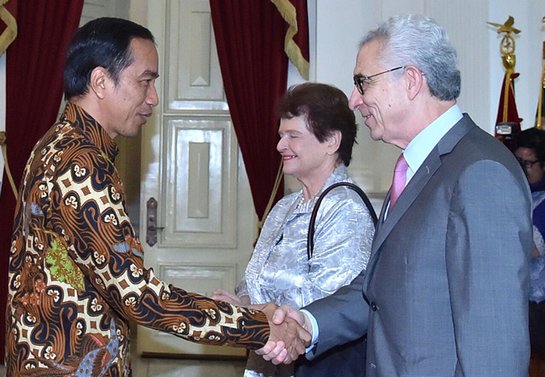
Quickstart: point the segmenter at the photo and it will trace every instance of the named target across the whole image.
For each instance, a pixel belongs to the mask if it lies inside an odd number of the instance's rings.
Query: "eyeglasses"
[[[368,76],[363,75],[359,74],[353,76],[354,84],[358,90],[362,96],[367,88],[367,86],[372,80],[372,79],[380,75],[391,72],[401,69],[405,68],[405,66],[399,66],[394,68]]]
[[[526,169],[531,169],[535,163],[539,162],[539,160],[535,160],[533,161],[529,160],[525,160],[517,157],[517,159],[521,166]]]

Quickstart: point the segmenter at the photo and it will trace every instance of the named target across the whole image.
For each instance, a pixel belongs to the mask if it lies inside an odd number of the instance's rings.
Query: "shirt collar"
[[[60,121],[67,121],[75,127],[79,127],[84,135],[103,152],[108,159],[113,163],[119,151],[118,146],[99,123],[81,107],[71,102],[68,102],[65,108],[63,115],[61,116]]]
[[[409,181],[427,157],[432,150],[446,134],[463,116],[463,115],[457,104],[455,104],[426,127],[411,141],[403,152],[406,161],[408,165],[407,178],[407,182]]]
[[[532,192],[541,191],[545,191],[545,177],[544,179],[536,183],[531,184],[531,183],[529,184]]]

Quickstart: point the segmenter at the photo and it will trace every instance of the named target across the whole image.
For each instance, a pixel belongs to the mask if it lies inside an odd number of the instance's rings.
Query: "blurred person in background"
[[[515,148],[514,153],[525,173],[532,193],[533,213],[533,243],[530,271],[529,320],[530,338],[532,357],[545,361],[545,241],[545,131],[537,128],[529,128],[519,133],[514,141]]]

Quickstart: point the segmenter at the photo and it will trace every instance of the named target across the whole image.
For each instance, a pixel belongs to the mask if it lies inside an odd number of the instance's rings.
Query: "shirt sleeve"
[[[242,346],[253,349],[263,347],[269,336],[269,329],[266,317],[262,312],[234,306],[224,302],[217,302],[209,298],[167,284],[156,277],[152,269],[146,268],[143,263],[143,252],[140,242],[136,237],[129,218],[125,210],[123,187],[115,167],[104,155],[88,149],[70,160],[70,166],[59,173],[54,184],[56,192],[53,196],[57,201],[51,208],[60,208],[52,214],[55,226],[65,235],[60,241],[73,257],[83,275],[81,279],[87,280],[98,294],[95,307],[97,311],[113,309],[121,316],[144,326],[167,332],[195,342],[219,345]]]

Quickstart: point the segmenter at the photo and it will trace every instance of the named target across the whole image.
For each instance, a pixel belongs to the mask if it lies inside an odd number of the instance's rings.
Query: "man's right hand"
[[[312,337],[310,332],[311,328],[309,324],[306,327],[306,316],[297,310],[288,306],[284,306],[278,307],[271,303],[260,309],[268,316],[271,334],[268,342],[264,347],[256,351],[257,354],[262,356],[266,360],[270,360],[274,364],[290,364],[300,356],[305,353],[306,348],[310,343]]]
[[[312,326],[310,322],[305,314],[299,310],[287,305],[282,305],[276,309],[273,315],[273,323],[278,324],[284,322],[288,318],[294,319],[300,325],[309,333],[312,334]]]

